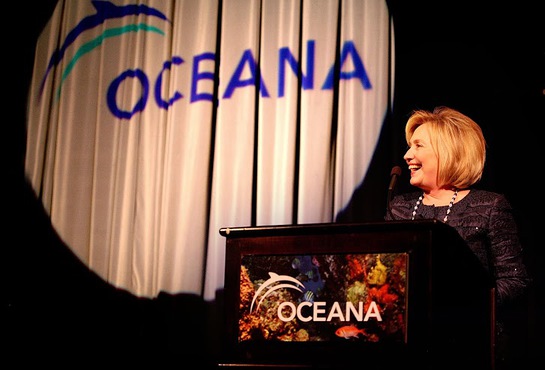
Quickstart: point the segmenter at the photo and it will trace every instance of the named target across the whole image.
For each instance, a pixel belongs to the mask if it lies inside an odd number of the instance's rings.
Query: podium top
[[[454,232],[453,228],[436,219],[421,219],[417,220],[380,221],[361,223],[318,223],[283,225],[225,227],[219,229],[220,236],[229,237],[249,237],[273,235],[295,235],[322,234],[326,233],[328,234],[379,231],[392,230],[415,230],[413,231],[430,229],[437,230],[446,230],[443,232]]]

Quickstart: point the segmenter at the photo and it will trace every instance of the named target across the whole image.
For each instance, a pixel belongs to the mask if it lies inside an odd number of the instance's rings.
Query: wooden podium
[[[494,291],[490,279],[475,256],[452,228],[436,220],[419,220],[346,224],[318,224],[223,228],[218,232],[226,238],[225,296],[225,338],[221,367],[324,368],[396,369],[414,367],[421,369],[450,369],[467,367],[493,370],[494,326]]]

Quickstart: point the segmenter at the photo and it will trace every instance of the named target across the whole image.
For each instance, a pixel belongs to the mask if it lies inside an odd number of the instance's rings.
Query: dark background
[[[457,109],[475,119],[482,127],[488,142],[487,166],[480,187],[506,194],[515,209],[528,266],[535,283],[527,307],[527,360],[543,362],[544,300],[543,241],[538,242],[544,204],[539,159],[543,159],[542,134],[545,121],[544,106],[545,37],[543,31],[543,14],[536,5],[514,2],[393,0],[388,2],[394,19],[396,54],[395,86],[393,112],[386,123],[366,181],[355,193],[352,201],[354,218],[364,221],[380,218],[384,213],[387,185],[392,166],[401,165],[403,169],[397,191],[408,190],[408,178],[402,157],[406,147],[403,134],[404,124],[412,109],[446,105]],[[53,11],[56,1],[47,0],[33,3],[15,2],[5,7],[5,16],[20,23],[5,32],[4,75],[4,110],[10,118],[4,125],[9,131],[4,143],[7,172],[3,182],[7,187],[4,218],[5,236],[2,250],[6,285],[2,308],[2,338],[7,355],[0,362],[70,364],[72,360],[101,363],[105,361],[136,365],[177,363],[181,365],[190,359],[202,360],[203,365],[213,361],[220,340],[221,324],[214,320],[221,312],[217,304],[204,302],[199,296],[162,294],[154,299],[139,298],[106,284],[79,262],[58,237],[24,177],[25,133],[27,96],[34,60],[34,48],[38,36]]]

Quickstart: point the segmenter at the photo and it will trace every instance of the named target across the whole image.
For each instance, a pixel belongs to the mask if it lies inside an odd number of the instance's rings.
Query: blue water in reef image
[[[292,262],[292,268],[293,268],[299,271],[297,278],[305,287],[301,300],[313,302],[316,297],[319,297],[322,290],[325,284],[320,275],[318,261],[313,256],[307,255],[301,255],[295,257]]]

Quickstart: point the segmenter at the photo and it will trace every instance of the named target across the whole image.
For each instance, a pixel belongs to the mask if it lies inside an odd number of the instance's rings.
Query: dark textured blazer
[[[510,204],[504,195],[488,191],[472,189],[463,199],[453,205],[446,224],[454,227],[496,282],[496,299],[498,306],[513,300],[525,293],[530,281],[524,262],[523,251],[519,238],[517,225]],[[419,191],[394,196],[390,204],[392,210],[385,215],[385,220],[402,220],[411,219],[414,208],[418,199],[423,192]],[[448,206],[437,206],[420,204],[414,219],[437,219],[442,221],[445,217]]]

